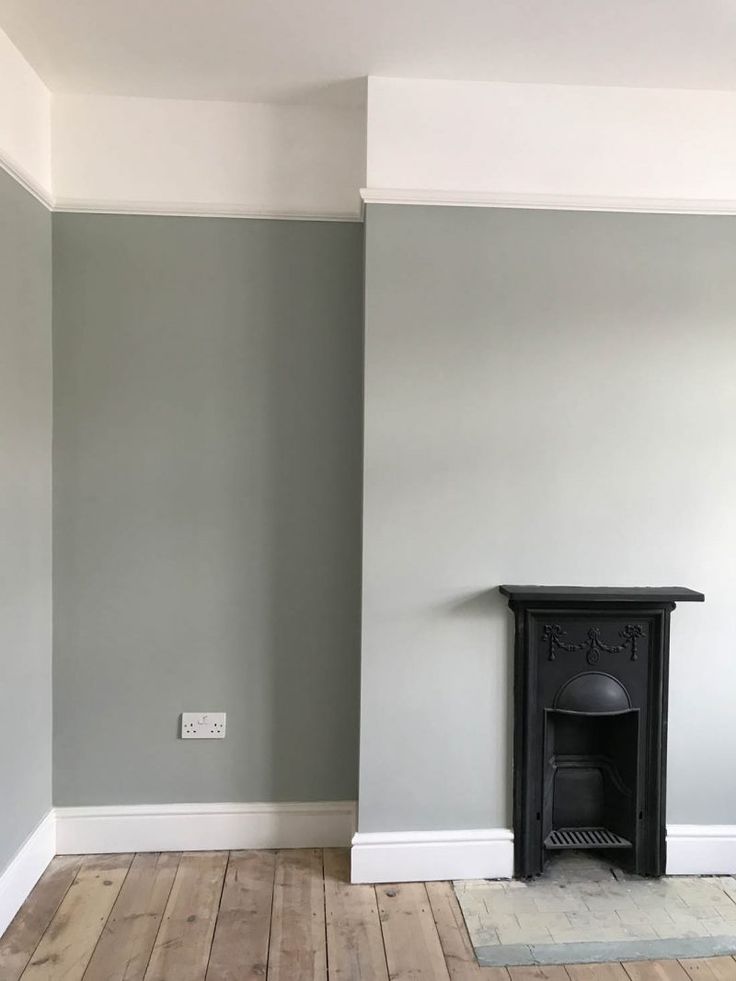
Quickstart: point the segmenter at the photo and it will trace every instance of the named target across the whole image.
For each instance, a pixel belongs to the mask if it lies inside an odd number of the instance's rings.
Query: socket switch
[[[181,739],[224,739],[226,734],[226,712],[183,712],[181,718]]]

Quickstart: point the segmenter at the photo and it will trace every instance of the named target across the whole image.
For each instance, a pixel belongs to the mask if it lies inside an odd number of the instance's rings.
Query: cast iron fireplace
[[[515,875],[526,878],[541,874],[550,852],[567,849],[615,851],[618,864],[636,874],[662,876],[666,865],[665,800],[668,668],[670,615],[679,601],[704,601],[704,594],[680,587],[652,588],[504,586],[500,588],[515,616],[514,827]]]

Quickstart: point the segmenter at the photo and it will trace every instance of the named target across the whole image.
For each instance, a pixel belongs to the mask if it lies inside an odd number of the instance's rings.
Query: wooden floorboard
[[[388,967],[391,978],[400,978],[404,981],[449,981],[449,975],[424,883],[402,883],[376,887]]]
[[[736,959],[729,957],[719,957],[710,959],[702,959],[680,960],[681,965],[690,979],[694,981],[736,981]]]
[[[569,981],[569,975],[565,967],[561,966],[549,965],[551,966],[515,967],[510,967],[509,971],[512,981]]]
[[[25,981],[81,981],[92,954],[129,869],[133,856],[129,855],[90,856],[82,861],[77,874],[43,936],[27,967],[20,977]]]
[[[51,863],[6,931],[0,942],[0,981],[18,981],[33,955],[40,941],[76,876],[82,861],[80,856],[57,856]]]
[[[451,882],[350,885],[348,849],[291,850],[61,857],[55,858],[0,941],[0,981],[421,981],[736,981],[736,958],[610,964],[497,968],[479,966]]]
[[[683,967],[676,960],[668,960],[664,961],[626,962],[624,967],[632,981],[688,981],[688,977]]]
[[[145,975],[145,981],[204,981],[206,973],[228,858],[227,852],[186,853],[181,857],[164,915]]]
[[[322,850],[317,849],[280,851],[277,856],[268,968],[268,978],[274,981],[327,981],[327,964]]]
[[[452,981],[509,981],[509,974],[506,968],[482,968],[478,965],[457,898],[451,882],[427,882],[426,887],[431,908],[447,967]]]
[[[370,978],[376,981],[388,981],[388,972],[375,890],[371,885],[349,885],[350,862],[348,849],[325,849],[324,856],[326,930],[329,981],[357,981]]]
[[[143,981],[153,947],[173,885],[180,859],[179,853],[151,853],[136,855],[98,942],[84,976],[84,981]]]
[[[206,979],[208,981],[261,981],[266,976],[274,883],[276,852],[264,851],[231,852]]]
[[[613,964],[568,965],[566,969],[572,981],[629,981],[628,976],[621,963]]]

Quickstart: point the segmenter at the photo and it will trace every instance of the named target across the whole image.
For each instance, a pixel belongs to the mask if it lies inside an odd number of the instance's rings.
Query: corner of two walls
[[[42,868],[49,857],[48,817],[52,804],[52,643],[51,626],[52,388],[51,217],[44,201],[49,181],[49,96],[46,88],[4,33],[0,32],[0,224],[0,296],[2,300],[2,356],[0,360],[0,694],[0,711],[6,733],[0,751],[2,806],[0,810],[0,929],[4,927],[19,886],[21,893],[29,881],[27,871],[14,861],[19,851],[32,839],[38,854],[34,864]]]
[[[0,711],[5,733],[0,754],[0,780],[3,789],[0,816],[0,874],[6,870],[21,847],[52,808],[51,727],[52,723],[51,636],[51,521],[52,491],[51,462],[52,418],[51,285],[51,219],[48,210],[6,172],[0,170],[0,295],[2,299],[2,357],[0,361],[0,543],[0,590],[2,613],[0,617]],[[0,885],[0,917],[2,921],[3,890]]]
[[[0,248],[6,330],[3,341],[2,432],[6,468],[2,499],[4,616],[2,714],[16,735],[0,762],[6,796],[0,826],[0,921],[6,923],[54,850],[54,822],[32,834],[52,806],[51,537],[52,495],[52,268],[53,274],[54,761],[53,804],[61,811],[81,805],[173,805],[199,801],[202,813],[187,817],[209,835],[216,824],[266,844],[344,841],[353,821],[351,804],[319,808],[322,801],[352,802],[356,798],[359,677],[362,330],[362,230],[357,223],[48,213],[14,178],[2,172]],[[227,740],[192,744],[178,739],[179,713],[199,709],[228,711]],[[226,807],[209,813],[207,806],[229,801],[275,802],[273,809]]]
[[[51,198],[51,95],[43,82],[4,32],[0,29],[0,120],[0,167],[11,175],[34,196],[49,206]]]
[[[361,111],[273,109],[215,104],[197,121],[198,104],[174,105],[167,123],[197,142],[198,127],[216,125],[224,140],[243,128],[271,135],[241,174],[237,166],[219,190],[207,159],[179,175],[176,200],[165,200],[159,172],[143,167],[144,183],[125,185],[125,168],[107,170],[122,130],[146,123],[130,117],[129,99],[107,107],[54,98],[55,188],[64,192],[58,206],[135,214],[51,214],[51,95],[19,53],[0,33],[1,117],[8,138],[0,149],[4,222],[0,231],[6,333],[3,341],[2,432],[8,466],[2,501],[7,654],[0,702],[19,735],[0,761],[7,802],[0,819],[0,921],[37,876],[54,848],[54,815],[34,832],[56,804],[59,830],[65,807],[202,804],[200,818],[262,832],[264,845],[281,825],[343,839],[356,798],[359,673],[362,332],[362,230],[357,223],[365,137]],[[229,733],[223,743],[182,743],[177,734],[181,710],[226,709]],[[59,127],[60,112],[79,133],[97,110],[113,120],[96,158],[70,160]],[[53,468],[54,695],[52,701],[52,418],[54,423]],[[207,215],[277,215],[286,221],[232,220]],[[217,805],[231,800],[275,804],[226,805],[227,819]],[[243,160],[242,140],[229,148]]]
[[[0,933],[56,850],[55,804],[61,819],[66,806],[201,803],[200,812],[186,814],[184,830],[226,828],[222,846],[245,834],[248,843],[338,843],[352,824],[352,804],[320,805],[323,801],[352,802],[356,797],[359,676],[362,317],[362,230],[356,223],[51,214],[12,176],[1,172],[0,287],[4,302],[0,434],[3,446],[2,516],[3,672],[0,713],[14,735],[0,758],[4,795],[0,826]],[[226,709],[229,734],[224,742],[194,743],[178,740],[178,716],[183,709]],[[52,701],[52,417],[53,421],[54,628]],[[99,845],[114,851],[132,827],[126,823]],[[273,807],[214,806],[231,800],[275,802]],[[170,835],[177,825],[176,806],[168,813]]]

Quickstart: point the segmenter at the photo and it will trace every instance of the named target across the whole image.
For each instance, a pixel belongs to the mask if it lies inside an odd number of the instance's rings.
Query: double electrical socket
[[[226,734],[226,712],[183,712],[181,718],[181,739],[224,739]]]

